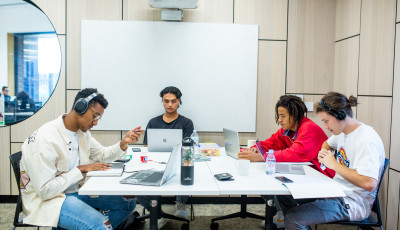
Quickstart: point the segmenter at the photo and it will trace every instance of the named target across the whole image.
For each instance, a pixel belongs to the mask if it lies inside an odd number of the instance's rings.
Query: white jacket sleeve
[[[117,143],[113,145],[105,147],[98,142],[97,140],[92,137],[90,137],[90,158],[92,161],[99,162],[104,162],[106,163],[111,162],[122,157],[125,153],[124,151],[120,149],[120,142]]]
[[[56,167],[56,162],[58,157],[57,150],[50,146],[45,143],[38,143],[41,141],[36,141],[35,145],[41,145],[41,148],[29,148],[28,152],[24,152],[23,155],[27,153],[27,158],[26,162],[30,162],[23,165],[29,178],[30,176],[30,182],[34,188],[36,192],[42,200],[47,200],[52,198],[56,196],[64,191],[72,185],[77,183],[84,178],[82,174],[78,168],[75,168],[69,171],[68,168],[62,169]],[[30,152],[29,150],[35,150]]]

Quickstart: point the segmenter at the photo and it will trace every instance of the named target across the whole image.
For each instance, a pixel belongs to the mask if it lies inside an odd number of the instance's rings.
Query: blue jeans
[[[151,207],[150,202],[150,197],[146,196],[136,196],[137,203],[138,203],[144,207],[145,209],[149,211]],[[189,196],[176,196],[176,202],[181,203],[186,203],[188,199]]]
[[[301,229],[309,229],[308,226],[316,224],[320,224],[325,223],[336,221],[346,221],[350,219],[347,209],[345,207],[344,198],[312,199],[295,199],[291,196],[276,196],[276,199],[284,215],[284,221],[286,230]]]
[[[58,224],[58,229],[111,229],[116,227],[126,219],[130,215],[131,215],[136,205],[136,199],[126,199],[121,196],[100,196],[95,198],[89,197],[91,196],[78,195],[78,193],[72,193],[70,194],[66,194],[66,198],[62,206]],[[104,224],[109,220],[113,228]],[[95,209],[100,209],[106,213],[105,215]]]

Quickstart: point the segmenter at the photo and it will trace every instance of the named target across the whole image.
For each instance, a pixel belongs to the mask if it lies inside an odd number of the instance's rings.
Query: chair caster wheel
[[[140,214],[136,211],[134,211],[133,214],[135,217],[135,218],[140,216]]]
[[[189,230],[189,224],[187,223],[183,223],[181,227],[181,230]]]
[[[218,230],[219,226],[219,224],[215,222],[212,222],[210,226],[210,229],[213,230]]]

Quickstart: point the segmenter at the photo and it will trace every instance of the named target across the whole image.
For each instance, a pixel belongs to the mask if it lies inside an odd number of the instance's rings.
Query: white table
[[[160,196],[167,195],[242,195],[242,199],[247,195],[267,195],[272,198],[275,195],[291,195],[290,191],[278,181],[271,176],[265,175],[265,164],[261,162],[259,163],[251,163],[250,168],[250,172],[248,176],[242,176],[238,175],[235,164],[236,160],[226,155],[223,147],[220,151],[220,156],[211,158],[211,161],[201,162],[196,162],[194,168],[194,184],[190,186],[185,186],[180,184],[180,169],[176,175],[160,187],[122,184],[118,182],[132,173],[124,173],[122,177],[92,177],[79,189],[79,195],[141,195],[154,196],[155,205],[150,214],[150,223],[151,229],[157,229],[157,220],[160,216],[159,212],[161,208],[158,204]],[[313,177],[319,177],[325,180],[329,180],[333,183],[336,183],[329,178],[308,166],[304,166],[306,175],[292,175],[278,174],[290,177],[294,176]],[[132,169],[136,166],[140,167],[140,153],[132,153],[131,149],[128,149],[128,154],[132,154],[132,160],[126,168]],[[274,214],[272,210],[272,204],[266,206],[266,229],[272,229],[272,218]],[[168,157],[168,153],[149,153],[148,155],[150,160],[159,161],[167,161]],[[227,172],[234,176],[235,181],[217,181],[213,175]],[[151,161],[148,166],[161,168],[166,166]],[[345,193],[349,195],[352,191],[346,187],[341,185]],[[141,151],[147,151],[145,147]],[[156,213],[152,215],[152,211]]]
[[[248,217],[266,220],[265,221],[265,229],[273,229],[273,223],[272,219],[276,212],[273,203],[273,195],[291,195],[290,190],[272,176],[265,175],[265,162],[254,162],[250,163],[249,176],[240,176],[236,167],[236,159],[227,156],[223,148],[221,148],[219,157],[215,157],[207,164],[212,174],[229,173],[233,176],[234,180],[232,181],[219,181],[215,179],[215,182],[218,186],[221,195],[241,195],[241,208],[240,212],[235,213],[222,217],[214,218],[211,225],[215,229],[219,227],[214,221],[238,217],[244,218]],[[351,194],[352,192],[349,188],[336,182],[309,166],[304,165],[305,175],[281,174],[275,174],[278,176],[284,176],[294,180],[302,178],[303,180],[308,178],[313,179],[318,178],[318,180],[326,181],[330,183],[335,183],[347,194]],[[246,211],[246,201],[247,195],[266,195],[266,199],[270,202],[266,202],[266,212],[264,217],[262,217]],[[310,195],[312,198],[312,191],[310,191]]]
[[[131,175],[133,173],[124,173],[122,177],[92,177],[80,188],[79,193],[81,195],[145,195],[151,197],[151,207],[150,214],[144,218],[150,217],[150,229],[158,229],[158,225],[157,220],[162,217],[189,222],[189,220],[173,216],[162,212],[161,208],[160,197],[163,195],[219,195],[219,189],[214,180],[214,178],[209,169],[206,162],[196,162],[194,168],[194,184],[189,186],[181,185],[180,182],[180,170],[178,170],[177,174],[161,186],[149,186],[120,184],[119,181]],[[128,154],[132,153],[132,159],[125,167],[126,170],[142,169],[147,168],[152,168],[156,170],[162,170],[167,165],[154,162],[167,162],[170,153],[148,153],[149,163],[140,163],[140,152],[131,153],[131,149],[128,149]],[[142,151],[147,151],[147,148],[142,148]],[[187,223],[187,230],[189,225]]]
[[[79,195],[157,195],[219,195],[219,187],[215,184],[213,175],[210,172],[206,162],[196,162],[194,169],[194,184],[190,186],[180,185],[180,170],[178,170],[177,174],[161,186],[157,187],[153,186],[131,185],[127,184],[120,184],[119,181],[131,175],[133,173],[124,173],[122,177],[92,177],[85,183],[79,191]],[[168,158],[169,153],[149,153],[149,159],[155,159],[166,162]],[[157,165],[160,166],[155,170],[160,170],[165,168],[165,164],[152,163],[151,160],[148,164],[150,169]],[[138,162],[141,160],[134,156],[131,162]],[[125,169],[131,169],[131,166],[127,165]]]
[[[261,162],[252,162],[250,165],[249,176],[240,176],[236,168],[236,159],[233,158],[226,155],[223,147],[220,152],[221,156],[212,158],[213,160],[208,162],[207,164],[212,174],[226,173],[230,173],[235,180],[233,181],[222,181],[214,180],[218,187],[221,195],[291,195],[290,191],[279,181],[272,176],[268,176],[265,172],[265,163]],[[305,175],[281,174],[275,174],[278,176],[285,176],[296,181],[296,178],[314,178],[336,184],[343,190],[345,194],[351,194],[352,190],[345,186],[333,180],[314,169],[309,166],[304,165]],[[312,191],[310,191],[310,192],[312,196]]]

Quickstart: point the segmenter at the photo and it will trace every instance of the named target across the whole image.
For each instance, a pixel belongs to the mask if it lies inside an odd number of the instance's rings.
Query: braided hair
[[[301,122],[304,116],[307,112],[308,111],[306,106],[302,100],[302,99],[297,96],[291,95],[282,95],[276,104],[275,109],[275,115],[276,123],[278,123],[279,116],[278,112],[278,108],[281,107],[285,108],[288,110],[289,116],[293,116],[294,120],[299,123]]]

